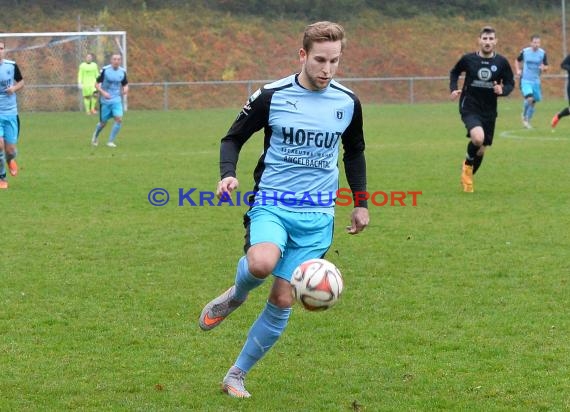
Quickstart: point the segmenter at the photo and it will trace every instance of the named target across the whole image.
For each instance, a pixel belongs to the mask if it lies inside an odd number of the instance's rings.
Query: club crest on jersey
[[[341,120],[344,118],[344,110],[340,109],[336,109],[335,114],[336,119]]]
[[[484,67],[484,68],[479,69],[478,74],[479,79],[484,81],[488,81],[491,79],[492,75],[491,70],[488,68]]]

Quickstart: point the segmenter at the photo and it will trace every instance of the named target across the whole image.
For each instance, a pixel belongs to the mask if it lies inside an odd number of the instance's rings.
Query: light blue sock
[[[115,122],[111,131],[110,135],[109,142],[113,142],[116,138],[116,137],[120,130],[122,123],[120,122]]]
[[[101,123],[97,123],[95,131],[95,137],[98,137],[102,130],[103,130],[104,126],[101,125]]]
[[[254,276],[249,272],[247,259],[244,255],[238,262],[235,279],[235,299],[240,301],[244,301],[247,297],[248,293],[255,288],[262,284],[265,279],[261,279]]]
[[[529,104],[527,100],[525,98],[523,105],[523,117],[524,119],[528,119],[528,112]]]
[[[2,150],[0,152],[0,179],[5,179],[6,175],[6,157],[5,152],[6,151]]]
[[[527,117],[529,121],[531,120],[534,114],[535,110],[535,106],[531,105],[530,104],[527,110]]]
[[[235,362],[235,366],[247,373],[268,351],[269,351],[279,338],[283,332],[288,322],[292,309],[290,308],[280,308],[268,302],[265,307],[259,318],[255,321],[250,330],[246,341],[240,354]]]

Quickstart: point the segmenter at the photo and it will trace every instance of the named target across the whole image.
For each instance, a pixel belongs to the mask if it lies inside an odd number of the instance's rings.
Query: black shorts
[[[469,113],[461,116],[464,124],[467,131],[466,137],[470,138],[469,131],[475,127],[479,126],[483,128],[484,134],[484,139],[483,146],[491,146],[493,142],[494,133],[495,129],[496,117],[488,118],[475,114]]]

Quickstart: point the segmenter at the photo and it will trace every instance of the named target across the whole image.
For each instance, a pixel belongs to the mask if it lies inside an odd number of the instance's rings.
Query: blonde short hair
[[[346,44],[346,40],[344,28],[339,24],[327,21],[320,21],[307,26],[305,29],[303,39],[303,49],[307,52],[309,52],[315,42],[324,42],[329,41],[333,42],[337,41],[341,41],[341,51],[343,50]]]

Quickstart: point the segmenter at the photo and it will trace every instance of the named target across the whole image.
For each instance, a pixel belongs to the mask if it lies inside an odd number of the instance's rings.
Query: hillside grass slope
[[[0,26],[4,32],[74,31],[80,29],[126,30],[128,34],[129,72],[131,82],[273,79],[287,75],[298,68],[297,50],[300,46],[302,29],[309,21],[277,19],[271,20],[254,17],[239,17],[214,11],[186,8],[154,10],[139,9],[111,10],[104,8],[97,13],[87,13],[80,8],[69,8],[54,16],[48,16],[37,6],[12,11],[0,16]],[[560,73],[559,65],[563,57],[561,16],[549,11],[536,15],[530,10],[521,10],[517,16],[491,16],[484,20],[467,20],[460,18],[419,17],[411,19],[393,19],[371,12],[356,16],[348,16],[346,21],[340,21],[346,28],[349,40],[339,75],[343,77],[438,76],[448,75],[450,68],[463,53],[477,49],[478,30],[484,25],[490,24],[496,27],[499,40],[498,50],[512,62],[522,47],[527,45],[531,34],[540,33],[554,74]]]

